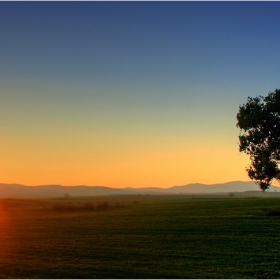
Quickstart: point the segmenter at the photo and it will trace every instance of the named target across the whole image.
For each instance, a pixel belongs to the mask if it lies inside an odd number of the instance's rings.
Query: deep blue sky
[[[235,118],[239,104],[245,103],[248,96],[263,95],[279,86],[280,63],[279,54],[280,2],[0,2],[0,92],[2,101],[0,105],[0,123],[3,135],[1,144],[7,151],[0,165],[6,168],[5,182],[63,183],[108,184],[116,186],[156,185],[163,186],[199,181],[205,183],[247,178],[243,166],[245,161],[238,153],[238,132]],[[237,168],[233,171],[220,171],[226,158],[212,159],[211,168],[204,161],[209,162],[221,146],[223,157],[229,150],[228,161]],[[66,164],[63,160],[51,170],[57,176],[51,177],[50,171],[42,162],[50,163],[63,158],[77,162],[76,166],[65,168]],[[21,167],[27,164],[31,170],[37,167],[41,179],[32,180]],[[206,176],[198,177],[200,167],[208,171]],[[28,147],[34,155],[29,158],[23,153]],[[145,160],[151,162],[151,166],[143,171]],[[166,166],[160,170],[158,162],[165,162]],[[113,179],[101,181],[105,174]],[[8,149],[18,152],[20,160]],[[71,179],[67,172],[78,174]],[[132,179],[125,179],[128,170]],[[99,178],[94,170],[103,176]],[[212,151],[208,157],[206,151]],[[40,157],[40,153],[49,155]],[[143,158],[143,153],[150,156]],[[7,160],[11,161],[7,168]]]
[[[280,3],[273,2],[150,2],[23,2],[1,2],[0,22],[1,26],[1,65],[6,71],[17,72],[53,78],[62,76],[66,80],[73,79],[88,83],[89,81],[101,83],[106,76],[106,82],[122,81],[158,83],[164,82],[165,78],[176,82],[187,81],[193,84],[207,82],[207,85],[249,84],[259,78],[270,77],[269,86],[273,81],[273,72],[279,70],[276,62],[279,43],[279,26],[280,20],[278,15]]]

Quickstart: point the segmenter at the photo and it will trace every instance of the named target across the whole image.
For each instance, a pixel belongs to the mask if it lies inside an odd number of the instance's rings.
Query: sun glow
[[[10,257],[15,249],[15,247],[11,245],[14,244],[15,239],[14,230],[14,226],[12,222],[11,216],[8,210],[7,204],[7,200],[0,200],[0,243],[1,247],[0,254],[0,260],[1,264],[4,264],[6,259]]]

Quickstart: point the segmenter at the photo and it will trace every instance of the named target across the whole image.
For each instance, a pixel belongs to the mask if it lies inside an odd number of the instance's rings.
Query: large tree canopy
[[[237,125],[240,129],[239,142],[239,151],[250,155],[251,164],[247,170],[249,177],[257,183],[264,192],[268,188],[274,178],[278,179],[280,172],[279,174],[278,164],[280,160],[280,90],[277,89],[273,92],[269,92],[267,96],[259,96],[254,98],[248,97],[247,103],[239,106],[239,111],[237,115]]]

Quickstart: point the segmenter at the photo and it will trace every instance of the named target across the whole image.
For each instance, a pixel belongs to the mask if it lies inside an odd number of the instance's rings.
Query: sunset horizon
[[[192,183],[212,184],[239,180],[244,181],[249,180],[246,169],[251,159],[238,151],[238,139],[239,131],[236,125],[236,115],[240,105],[246,102],[248,96],[264,95],[279,85],[279,70],[274,58],[278,56],[278,25],[265,20],[268,16],[277,22],[279,2],[58,2],[0,2],[1,39],[0,91],[1,95],[0,112],[1,137],[0,142],[2,149],[0,160],[1,182],[29,185],[42,185],[52,183],[63,185],[103,185],[115,188],[156,186],[164,188]]]
[[[82,187],[80,186],[87,187],[99,187],[116,188],[120,189],[129,188],[135,189],[142,188],[153,188],[166,189],[171,188],[175,186],[179,186],[196,185],[210,185],[208,186],[215,185],[222,185],[230,183],[251,183],[249,182],[255,183],[254,181],[250,180],[232,180],[234,181],[230,181],[211,183],[191,182],[192,183],[183,184],[179,185],[175,184],[165,187],[155,186],[157,185],[145,186],[146,185],[141,186],[137,186],[137,187],[129,185],[124,187],[120,186],[121,187],[111,187],[113,186],[98,184],[100,185],[87,185],[83,184],[69,185],[53,183],[39,184],[34,184],[32,185],[15,182],[12,183],[0,182],[1,185],[19,185],[31,187],[44,186],[55,186],[74,187]]]

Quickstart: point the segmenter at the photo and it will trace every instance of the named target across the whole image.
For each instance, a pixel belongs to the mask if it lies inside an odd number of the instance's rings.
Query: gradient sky
[[[239,131],[236,127],[236,116],[240,104],[245,103],[248,96],[264,95],[280,86],[280,35],[280,2],[0,2],[0,125],[1,131],[0,182],[28,184],[101,185],[113,187],[140,187],[149,186],[168,187],[198,182],[208,184],[239,180],[249,180],[245,170],[250,158],[238,152],[238,137]]]

